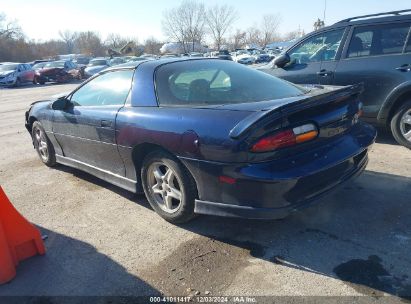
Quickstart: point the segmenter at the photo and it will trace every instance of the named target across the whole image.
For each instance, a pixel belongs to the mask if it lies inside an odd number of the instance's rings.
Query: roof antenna
[[[326,14],[327,4],[327,0],[324,0],[324,6],[323,19],[325,25],[326,18]]]

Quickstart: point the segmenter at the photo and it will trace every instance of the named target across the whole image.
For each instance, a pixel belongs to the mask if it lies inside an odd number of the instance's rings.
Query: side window
[[[124,104],[130,89],[134,70],[123,70],[119,71],[108,72],[99,76],[87,83],[74,93],[71,98],[71,102],[76,106],[93,106],[116,105],[120,105]]]
[[[25,69],[24,65],[22,64],[21,63],[18,67],[19,72],[20,71],[24,71]]]
[[[220,70],[217,75],[214,79],[210,84],[210,89],[211,91],[216,90],[230,90],[231,88],[231,80],[229,75],[223,71]]]
[[[337,29],[339,30],[330,31],[316,35],[308,39],[301,44],[290,53],[291,62],[299,64],[303,64],[312,62],[327,61],[334,60],[341,42],[342,36],[343,38],[344,29]]]
[[[169,82],[170,88],[174,96],[181,100],[188,100],[194,96],[200,96],[206,94],[209,90],[211,82],[218,71],[214,69],[206,69],[198,71],[185,71],[176,75],[170,76]]]
[[[410,28],[410,24],[403,24],[393,24],[359,27],[355,28],[352,36],[348,50],[347,57],[351,58],[369,56],[373,56],[389,54],[395,54],[402,53],[403,48]]]

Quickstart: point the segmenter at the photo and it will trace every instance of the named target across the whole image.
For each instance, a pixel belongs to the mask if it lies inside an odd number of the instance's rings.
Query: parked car
[[[192,57],[196,57],[196,58],[200,57],[204,57],[204,54],[199,52],[193,52],[189,53],[189,56]]]
[[[218,55],[217,58],[223,60],[233,61],[232,57],[229,55]]]
[[[135,57],[131,58],[128,62],[146,61],[147,60],[154,60],[155,58],[147,56],[148,57],[144,57],[140,56],[141,57]]]
[[[255,63],[255,57],[252,55],[246,50],[240,50],[235,53],[235,57],[233,59],[235,62],[248,65],[248,64],[252,64]]]
[[[388,127],[391,131],[397,142],[406,147],[411,148],[411,46],[410,29],[411,19],[410,10],[405,10],[350,18],[307,35],[289,48],[285,53],[275,59],[273,67],[265,68],[263,71],[295,83],[306,83],[344,85],[364,83],[365,91],[361,98],[364,105],[364,112],[363,119],[374,124]]]
[[[84,70],[84,75],[86,78],[90,77],[99,72],[109,67],[110,65],[109,60],[105,58],[95,58],[91,60],[87,66]]]
[[[109,62],[110,66],[112,66],[125,63],[127,61],[124,58],[120,57],[116,57],[111,59],[110,60]]]
[[[362,106],[358,98],[361,86],[335,87],[300,87],[253,69],[229,61],[201,58],[169,59],[129,63],[110,68],[84,83],[67,95],[56,100],[40,101],[32,104],[25,117],[26,127],[32,136],[34,146],[42,162],[50,167],[59,163],[80,169],[132,192],[144,191],[153,209],[166,220],[175,223],[188,222],[196,213],[255,218],[282,218],[297,208],[305,206],[324,193],[363,171],[367,163],[367,153],[376,136],[375,128],[358,120]]]
[[[0,66],[0,85],[7,86],[14,86],[16,87],[22,84],[27,83],[33,83],[34,77],[34,72],[29,64],[21,63],[3,62]]]
[[[220,59],[225,60],[233,61],[232,57],[228,51],[226,50],[220,50],[220,52],[219,50],[215,56]]]
[[[161,58],[177,58],[181,56],[178,54],[171,53],[168,53],[161,55]]]
[[[83,73],[82,69],[75,64],[70,60],[60,60],[46,63],[43,68],[39,69],[35,71],[34,83],[43,84],[47,82],[55,82],[62,83],[67,82],[73,79],[83,79]]]
[[[77,58],[73,60],[73,64],[74,63],[79,66],[85,66],[90,63],[91,58],[87,57],[77,57]]]
[[[39,62],[41,63],[37,63],[32,66],[32,69],[35,71],[40,70],[44,68],[46,64],[50,63],[48,62]]]
[[[253,55],[255,59],[255,63],[260,63],[269,62],[271,59],[270,55],[268,54],[264,51],[255,51]]]
[[[31,65],[32,67],[37,64],[40,63],[45,63],[51,61],[47,59],[41,59],[39,60],[35,60],[31,62],[27,62],[27,64]]]

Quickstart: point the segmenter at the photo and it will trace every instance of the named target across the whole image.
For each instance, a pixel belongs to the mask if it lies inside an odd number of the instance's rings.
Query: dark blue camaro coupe
[[[58,163],[80,169],[132,192],[144,192],[153,209],[166,220],[175,223],[187,222],[197,214],[206,214],[265,219],[283,218],[292,211],[304,206],[331,189],[363,171],[368,161],[367,151],[376,138],[376,131],[370,126],[358,120],[361,113],[360,86],[341,87],[297,86],[264,73],[236,63],[215,59],[174,59],[136,62],[105,70],[82,84],[72,92],[55,100],[40,101],[33,104],[26,113],[26,125],[41,160],[50,167]]]

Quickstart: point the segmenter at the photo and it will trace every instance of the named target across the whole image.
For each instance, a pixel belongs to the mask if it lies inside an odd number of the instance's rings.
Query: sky
[[[23,31],[28,38],[38,40],[59,39],[59,30],[84,31],[97,31],[104,40],[108,33],[118,33],[126,37],[137,37],[141,43],[148,37],[153,36],[161,40],[167,40],[162,31],[161,22],[164,10],[178,6],[182,1],[170,0],[143,0],[119,0],[115,1],[99,0],[35,0],[0,0],[0,13],[5,13],[9,19],[17,20]],[[238,18],[231,28],[231,32],[238,28],[243,29],[260,23],[263,15],[268,14],[280,14],[281,18],[279,32],[283,34],[301,28],[307,33],[312,31],[314,21],[318,18],[323,18],[324,8],[326,3],[326,14],[325,23],[329,25],[348,17],[381,12],[411,8],[411,0],[312,0],[308,1],[298,0],[205,0],[204,3],[208,6],[226,4],[234,7],[238,14]]]

